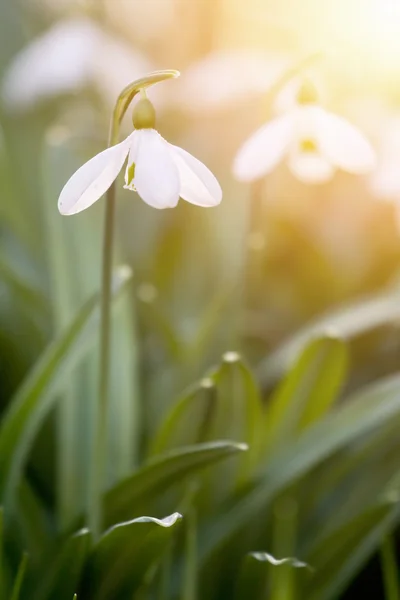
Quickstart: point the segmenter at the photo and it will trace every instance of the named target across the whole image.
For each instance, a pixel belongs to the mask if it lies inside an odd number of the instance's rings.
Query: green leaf
[[[384,587],[387,600],[400,600],[400,591],[396,552],[395,541],[392,535],[387,535],[384,539],[381,545],[380,550],[382,573],[383,573]]]
[[[66,181],[76,169],[81,158],[76,156],[71,140],[60,141],[50,131],[43,159],[43,199],[48,247],[52,249],[47,255],[54,322],[56,336],[74,316],[75,308],[97,290],[101,268],[101,254],[99,250],[103,221],[102,207],[98,206],[74,219],[61,218],[55,202],[62,181]],[[98,347],[93,347],[74,373],[74,377],[65,382],[57,409],[57,437],[58,445],[57,460],[57,496],[60,525],[63,530],[70,530],[71,520],[84,510],[88,495],[88,473],[91,469],[91,439],[93,432],[93,418],[98,390]],[[132,471],[137,461],[139,420],[138,416],[137,345],[135,337],[134,310],[131,293],[123,293],[114,304],[111,335],[110,389],[114,390],[110,398],[110,418],[108,424],[106,478],[106,486],[111,486]],[[118,261],[118,246],[113,251]]]
[[[92,545],[92,537],[90,533],[87,529],[82,529],[66,540],[61,546],[59,550],[55,549],[55,555],[50,558],[49,564],[32,595],[35,600],[49,600],[55,598],[58,600],[70,600],[78,587],[84,567]]]
[[[348,358],[346,345],[340,340],[329,336],[324,336],[308,343],[296,362],[272,396],[268,404],[265,417],[266,453],[284,444],[297,434],[299,429],[306,427],[320,418],[327,412],[338,395],[346,374]]]
[[[83,596],[88,599],[103,600],[122,600],[131,596],[149,582],[154,574],[154,569],[167,549],[174,534],[174,525],[182,518],[178,512],[173,514],[161,520],[151,517],[142,517],[115,525],[103,534],[93,550],[87,570],[84,585]]]
[[[20,596],[20,593],[25,574],[28,561],[28,554],[24,553],[19,566],[16,578],[14,584],[12,593],[11,600],[19,600]]]
[[[368,510],[383,498],[392,497],[395,491],[391,486],[398,470],[398,459],[399,449],[398,432],[399,424],[395,421],[373,431],[358,442],[335,454],[316,469],[311,470],[301,482],[301,489],[308,491],[302,502],[302,521],[308,523],[302,534],[301,545],[302,555],[307,553],[309,548],[359,514]],[[351,485],[351,494],[348,493]]]
[[[4,551],[4,511],[2,507],[0,507],[0,600],[5,600],[5,592],[6,594],[5,586]]]
[[[3,255],[0,259],[0,279],[2,279],[11,287],[16,298],[19,298],[25,304],[30,307],[31,311],[40,313],[43,315],[45,312],[46,306],[43,294],[30,282],[25,279],[22,274],[16,272],[11,263]]]
[[[59,338],[53,341],[45,350],[12,399],[2,421],[0,429],[0,494],[5,499],[5,503],[10,506],[17,485],[28,453],[34,438],[45,418],[57,399],[56,392],[62,382],[62,378],[68,376],[81,358],[89,342],[93,341],[96,330],[94,317],[98,307],[99,299],[96,293],[84,305],[78,313],[76,317]],[[115,285],[114,294],[121,292],[129,278],[127,270],[119,271]]]
[[[188,508],[184,526],[185,544],[185,565],[182,589],[182,600],[196,600],[197,584],[197,521],[195,507]]]
[[[304,596],[312,600],[332,600],[338,597],[352,578],[377,548],[384,535],[388,533],[399,519],[400,513],[398,506],[379,504],[347,523],[320,542],[313,550],[307,558],[315,570],[314,577],[305,588]]]
[[[292,365],[302,348],[315,337],[332,333],[344,340],[350,340],[373,330],[381,326],[395,322],[400,317],[400,298],[398,294],[387,295],[387,293],[368,298],[330,313],[319,318],[306,326],[259,364],[257,375],[263,385],[269,385],[273,383]]]
[[[105,495],[105,518],[108,525],[131,517],[140,507],[145,506],[152,502],[158,495],[163,494],[174,485],[181,485],[187,477],[191,477],[200,470],[247,449],[245,445],[227,441],[219,441],[189,446],[169,453],[154,460],[117,485]]]
[[[159,430],[155,436],[150,451],[150,455],[157,455],[169,450],[183,446],[186,446],[194,442],[204,442],[216,400],[216,390],[214,382],[212,378],[208,377],[202,380],[191,387],[173,406],[162,422]]]
[[[290,558],[276,559],[272,555],[265,552],[251,552],[244,559],[241,566],[235,590],[234,600],[263,600],[267,597],[268,589],[270,589],[270,593],[268,596],[274,599],[283,598],[281,599],[289,600],[287,595],[276,596],[274,588],[269,588],[268,582],[275,577],[272,574],[271,567],[281,569],[281,574],[282,578],[286,578],[289,570],[300,568],[309,568],[307,564],[295,558]]]
[[[47,509],[37,495],[31,485],[27,482],[26,477],[22,477],[17,489],[13,511],[10,519],[9,528],[13,533],[18,535],[18,543],[25,549],[29,556],[30,569],[40,568],[41,561],[53,540],[53,532],[52,527],[49,521]]]
[[[228,352],[223,357],[222,365],[212,378],[216,384],[218,402],[214,417],[210,427],[209,435],[213,437],[227,437],[242,440],[249,446],[249,451],[241,458],[237,473],[235,477],[239,485],[247,481],[259,459],[262,437],[264,435],[262,419],[262,404],[259,389],[249,368],[239,355],[234,352]]]
[[[298,480],[316,466],[336,452],[371,432],[400,418],[400,376],[385,379],[358,392],[348,399],[340,409],[329,415],[307,430],[296,440],[289,444],[273,457],[254,483],[251,490],[217,520],[212,522],[204,531],[204,558],[228,537],[245,526],[270,503],[273,498],[284,489]]]
[[[246,478],[258,460],[263,432],[261,399],[257,385],[249,368],[237,353],[229,352],[224,355],[222,364],[186,392],[171,409],[164,420],[154,440],[150,454],[156,454],[169,449],[187,445],[195,442],[203,442],[213,439],[235,439],[242,440],[248,444],[249,450],[241,460],[241,469],[239,473],[236,466],[234,478]]]

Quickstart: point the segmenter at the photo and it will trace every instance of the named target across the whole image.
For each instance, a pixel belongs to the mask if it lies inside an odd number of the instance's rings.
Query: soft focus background
[[[128,291],[115,302],[109,453],[109,485],[114,484],[155,451],[155,436],[173,403],[193,382],[201,380],[226,352],[238,352],[254,370],[265,406],[270,392],[309,337],[292,337],[308,325],[349,340],[346,351],[350,355],[348,378],[339,385],[322,379],[320,392],[342,390],[338,404],[346,406],[346,394],[396,372],[400,359],[400,270],[400,4],[397,0],[28,0],[0,0],[0,399],[2,414],[49,342],[67,327],[89,296],[99,289],[103,201],[76,217],[64,218],[56,211],[59,191],[76,168],[106,146],[111,109],[121,89],[132,80],[155,69],[179,69],[182,77],[153,87],[148,94],[157,109],[157,128],[167,140],[188,150],[211,168],[225,192],[221,206],[206,211],[181,201],[175,210],[156,211],[118,184],[117,263],[131,266],[134,275]],[[320,92],[322,105],[355,123],[373,143],[379,157],[376,172],[359,178],[339,171],[330,183],[309,187],[295,180],[284,163],[263,180],[249,186],[235,181],[230,170],[236,151],[253,130],[294,100],[296,84],[304,74],[313,78]],[[56,534],[68,529],[85,508],[96,383],[95,342],[57,391],[58,407],[43,404],[34,434],[27,441],[25,477],[47,511]],[[343,512],[338,527],[363,513],[353,489],[359,479],[349,470],[339,499],[335,497],[335,482],[318,505],[315,494],[324,489],[328,464],[315,465],[298,496],[291,482],[288,515],[294,502],[299,503],[298,539],[291,547],[300,560],[319,555],[310,540],[325,518],[323,510],[337,501]],[[377,497],[394,478],[400,465],[400,453],[393,428],[389,444],[386,429],[374,432],[374,446],[360,467],[364,482],[376,481],[374,491],[359,486],[360,497]],[[317,588],[298,598],[339,598],[376,549],[383,537],[378,535],[337,586],[324,593]],[[354,584],[352,597],[362,597],[364,581],[374,586],[374,598],[385,598],[377,558],[373,558]],[[229,568],[222,564],[219,584],[211,585],[215,573],[209,568],[206,591],[199,598],[229,598]],[[296,77],[271,97],[271,87],[298,64]],[[233,427],[208,437],[244,441],[241,429]],[[347,461],[370,443],[362,436],[351,450],[338,447]],[[10,545],[9,573],[17,565],[15,539]],[[203,500],[199,512],[209,516],[216,500]],[[61,598],[49,587],[31,598]],[[34,543],[31,579],[41,563]],[[221,515],[234,504],[222,491]],[[217,473],[229,482],[231,467],[219,466]],[[336,553],[343,557],[350,542],[345,536]],[[243,548],[270,552],[268,532],[261,547]],[[128,135],[131,125],[129,110],[120,135]],[[287,600],[296,597],[284,591],[275,599]],[[384,478],[380,465],[390,463],[391,469]],[[311,507],[301,512],[309,491]],[[270,532],[269,520],[254,509]],[[397,515],[385,529],[396,528]],[[343,415],[337,434],[348,422]],[[327,573],[336,572],[327,559]]]

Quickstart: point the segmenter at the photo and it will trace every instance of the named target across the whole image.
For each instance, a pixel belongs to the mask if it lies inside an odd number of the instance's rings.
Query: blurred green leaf
[[[384,587],[386,594],[386,600],[400,600],[399,572],[398,574],[396,551],[395,542],[392,535],[387,535],[382,542],[380,550],[382,571],[383,573]]]
[[[137,511],[139,506],[145,506],[161,493],[165,493],[167,489],[175,485],[181,485],[185,478],[195,475],[199,470],[204,468],[246,449],[246,445],[227,441],[218,441],[186,447],[158,457],[110,490],[105,497],[105,517],[107,525],[128,518]]]
[[[204,559],[231,535],[247,525],[253,518],[263,510],[280,491],[297,481],[310,470],[334,453],[380,427],[400,418],[400,376],[385,379],[360,391],[349,398],[343,406],[308,429],[297,439],[290,443],[272,458],[255,481],[250,491],[217,520],[212,522],[204,532]]]
[[[1,495],[9,506],[14,494],[27,454],[35,436],[41,424],[56,400],[56,386],[61,384],[61,378],[71,371],[80,360],[89,342],[93,340],[95,330],[93,318],[96,314],[99,299],[97,293],[85,303],[74,320],[59,338],[52,342],[46,349],[24,381],[10,403],[0,427],[0,489]],[[126,271],[120,271],[115,283],[114,294],[121,292],[129,278]],[[92,328],[87,330],[88,323],[92,323]]]
[[[398,493],[390,488],[398,468],[398,457],[400,446],[398,435],[398,422],[395,420],[363,437],[356,443],[336,453],[316,469],[311,470],[301,482],[301,490],[308,490],[303,499],[302,514],[303,528],[300,546],[305,555],[311,547],[340,527],[346,522],[374,506],[384,498],[390,498]]]
[[[213,437],[217,435],[242,440],[249,446],[249,450],[241,459],[236,476],[238,484],[245,483],[259,460],[262,437],[264,435],[262,417],[262,405],[259,390],[251,371],[242,358],[234,352],[228,352],[223,357],[222,365],[213,377],[217,391],[217,407],[209,429],[209,435]]]
[[[182,600],[196,600],[197,594],[197,521],[195,509],[196,508],[192,507],[187,510],[184,526],[185,544],[185,566],[182,589]]]
[[[156,454],[168,449],[187,445],[194,441],[203,442],[213,439],[239,439],[248,444],[249,449],[241,460],[241,468],[235,478],[246,479],[249,473],[254,467],[259,456],[263,431],[261,399],[257,385],[249,368],[237,353],[229,352],[224,355],[222,364],[186,392],[172,408],[163,421],[152,445],[151,454]]]
[[[48,600],[52,599],[63,600],[70,600],[78,587],[84,566],[90,551],[92,544],[92,537],[90,532],[86,529],[82,529],[57,545],[54,549],[47,568],[44,570],[42,580],[38,581],[37,587],[32,595],[36,600]]]
[[[209,422],[212,416],[216,399],[216,389],[214,381],[211,377],[206,377],[186,391],[166,415],[162,422],[159,430],[154,437],[150,450],[150,455],[157,455],[163,453],[164,451],[188,445],[194,441],[199,443],[205,441],[205,435],[209,427]]]
[[[101,255],[100,248],[103,219],[102,206],[94,207],[92,211],[80,215],[75,219],[61,218],[55,200],[58,196],[61,184],[75,171],[82,158],[77,156],[72,139],[61,139],[57,127],[48,131],[43,159],[43,204],[47,227],[47,242],[52,251],[47,254],[56,334],[73,318],[75,307],[98,289],[101,267]],[[63,396],[58,404],[58,467],[58,504],[61,527],[66,529],[74,517],[81,513],[87,499],[91,452],[91,443],[96,399],[98,392],[98,361],[97,348],[93,348],[78,366],[72,379],[66,382],[63,388]],[[110,398],[110,417],[108,425],[106,480],[108,485],[112,485],[131,472],[137,461],[139,429],[139,400],[137,374],[137,343],[135,338],[134,307],[132,296],[128,293],[120,296],[114,303],[111,342],[110,389],[114,390]],[[118,248],[114,248],[114,254],[119,255]]]
[[[14,584],[12,593],[11,600],[19,600],[20,596],[20,593],[24,579],[25,574],[28,561],[28,554],[25,553],[22,558],[19,566],[16,578]]]
[[[359,515],[353,520],[345,524],[319,543],[313,550],[307,558],[315,569],[314,577],[305,588],[304,595],[311,600],[332,600],[338,597],[350,580],[360,568],[365,561],[376,549],[382,538],[393,526],[400,515],[398,506],[391,504],[384,505],[380,504]]]
[[[52,525],[49,521],[46,507],[32,486],[27,482],[26,477],[22,477],[17,489],[13,513],[10,518],[10,524],[9,528],[14,534],[18,534],[19,538],[19,542],[29,556],[29,561],[30,569],[40,567],[41,561],[52,542]]]
[[[105,532],[93,550],[87,570],[83,596],[97,600],[121,600],[130,597],[144,585],[148,583],[154,574],[154,568],[159,562],[167,548],[175,532],[173,527],[182,518],[178,512],[163,519],[158,519],[151,517],[142,517],[115,525]]]
[[[0,279],[3,279],[12,289],[16,297],[21,299],[25,304],[29,305],[31,312],[38,312],[42,314],[45,312],[46,306],[43,294],[34,286],[32,282],[26,280],[22,274],[16,272],[12,264],[8,261],[6,256],[2,256],[0,259]]]
[[[346,306],[317,319],[306,326],[259,364],[257,374],[262,384],[267,385],[274,383],[293,363],[303,347],[317,336],[326,335],[333,335],[345,340],[350,340],[386,324],[390,324],[396,321],[400,315],[400,298],[398,294],[390,294],[384,293]]]
[[[281,568],[283,577],[287,576],[287,570],[295,568],[308,568],[307,564],[294,558],[289,558],[277,559],[265,552],[252,552],[245,557],[242,563],[238,577],[235,591],[234,600],[263,600],[267,597],[268,587],[270,591],[268,596],[274,600],[289,600],[288,595],[277,595],[273,589],[269,588],[268,584],[271,578],[271,568]]]
[[[308,343],[295,363],[271,397],[268,403],[265,416],[265,431],[266,453],[271,452],[272,448],[276,450],[280,445],[284,445],[296,435],[299,429],[306,427],[320,418],[328,411],[338,394],[345,378],[347,363],[347,347],[341,340],[328,336],[323,336]]]
[[[0,600],[5,600],[5,583],[4,562],[4,511],[2,507],[0,507]]]

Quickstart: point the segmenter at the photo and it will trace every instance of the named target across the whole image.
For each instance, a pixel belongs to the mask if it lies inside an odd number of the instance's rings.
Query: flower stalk
[[[114,229],[115,213],[115,182],[113,182],[107,191],[104,224],[102,263],[100,337],[98,401],[96,409],[91,470],[91,480],[89,484],[89,502],[88,523],[95,540],[101,535],[103,521],[103,511],[102,498],[104,490],[107,453],[107,428],[109,408],[110,376],[111,307],[112,266],[113,256]],[[120,124],[132,100],[138,92],[158,82],[179,76],[179,72],[172,70],[153,72],[146,77],[137,80],[122,91],[116,103],[111,120],[108,147],[118,144]]]

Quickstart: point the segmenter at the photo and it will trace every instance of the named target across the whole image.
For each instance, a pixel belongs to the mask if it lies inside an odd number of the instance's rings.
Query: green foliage
[[[0,437],[0,600],[178,600],[247,600],[335,600],[380,546],[393,599],[395,560],[383,543],[399,526],[400,376],[387,366],[382,348],[400,314],[399,294],[391,290],[327,313],[280,343],[264,338],[268,300],[264,281],[252,282],[263,309],[258,313],[247,306],[243,270],[248,261],[246,237],[251,208],[234,192],[212,216],[187,206],[155,215],[135,201],[119,203],[120,244],[114,261],[132,263],[134,278],[129,267],[115,269],[110,409],[107,439],[107,475],[103,493],[104,532],[95,542],[86,526],[91,509],[87,486],[92,467],[93,416],[97,390],[97,335],[98,331],[101,204],[75,219],[61,219],[56,210],[56,195],[67,178],[95,148],[77,152],[74,140],[57,138],[57,129],[48,131],[49,114],[34,113],[24,122],[0,116],[5,150],[0,152],[0,196],[7,199],[0,211],[0,358],[4,359]],[[371,344],[373,359],[357,356],[354,347],[361,338]],[[97,109],[95,126],[88,124],[90,137],[106,127],[102,111]],[[268,104],[277,90],[297,73],[301,65],[288,72],[268,96]],[[386,376],[375,376],[378,362]],[[123,97],[118,119],[127,109]],[[91,111],[98,105],[88,98]],[[62,107],[54,101],[54,113]]]

